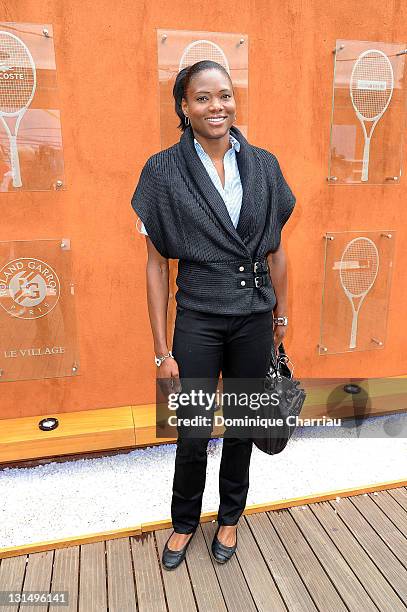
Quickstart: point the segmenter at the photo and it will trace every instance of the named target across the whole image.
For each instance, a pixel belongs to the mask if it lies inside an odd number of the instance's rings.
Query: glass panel
[[[181,133],[177,127],[179,120],[175,112],[172,91],[177,73],[184,67],[202,59],[211,59],[220,63],[227,69],[231,77],[234,88],[237,110],[237,118],[234,124],[247,138],[248,115],[248,37],[244,34],[238,34],[197,31],[167,30],[158,29],[157,33],[158,55],[158,68],[160,99],[160,115],[161,149],[166,148],[179,141]]]
[[[377,349],[385,347],[389,292],[390,291],[395,235],[393,229],[380,231],[326,233],[326,239],[324,283],[319,354],[336,353]]]
[[[405,43],[387,43],[363,41],[337,40],[336,45],[334,75],[329,174],[328,178],[331,183],[365,183],[382,184],[397,183],[401,175],[401,157],[405,120]]]
[[[74,296],[74,287],[71,270],[71,248],[69,239],[0,242],[0,381],[9,381],[69,376],[77,374],[79,367]]]
[[[59,107],[57,93],[53,30],[49,24],[4,23],[0,24],[0,191],[43,190],[62,189],[64,184],[64,170]]]

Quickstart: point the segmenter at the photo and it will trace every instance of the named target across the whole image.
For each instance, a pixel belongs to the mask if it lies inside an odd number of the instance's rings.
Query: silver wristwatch
[[[276,325],[288,326],[288,317],[286,316],[282,316],[278,317],[274,317],[273,319],[273,323]]]
[[[170,350],[169,353],[167,355],[159,356],[155,356],[155,364],[159,367],[166,358],[169,357],[174,358],[172,353]]]

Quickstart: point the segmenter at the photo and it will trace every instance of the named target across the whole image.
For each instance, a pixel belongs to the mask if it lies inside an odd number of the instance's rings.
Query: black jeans
[[[181,383],[183,378],[205,378],[217,380],[222,370],[222,378],[259,378],[265,376],[273,344],[273,311],[248,315],[222,315],[195,311],[177,306],[172,352],[178,364]],[[192,533],[199,523],[206,476],[208,438],[192,438],[178,435],[175,464],[171,510],[173,528],[178,533]],[[217,519],[219,525],[236,525],[244,510],[249,486],[249,467],[252,449],[252,438],[237,437],[224,437],[219,476],[220,504]]]

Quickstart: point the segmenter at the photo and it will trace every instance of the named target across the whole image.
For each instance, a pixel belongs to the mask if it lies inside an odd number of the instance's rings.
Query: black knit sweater
[[[259,263],[254,267],[255,261],[266,263],[266,255],[276,250],[280,243],[282,228],[291,214],[295,204],[295,198],[285,180],[276,157],[270,152],[250,144],[236,127],[232,126],[230,132],[241,144],[236,156],[243,189],[242,205],[238,224],[235,228],[222,198],[209,176],[194,147],[192,130],[189,126],[176,144],[150,157],[145,164],[131,202],[134,209],[145,225],[149,238],[163,257],[179,259],[176,298],[178,305],[200,311],[235,315],[269,311],[274,308],[276,300],[269,274]]]

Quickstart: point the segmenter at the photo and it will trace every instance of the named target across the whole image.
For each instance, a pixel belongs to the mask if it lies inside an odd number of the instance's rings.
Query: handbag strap
[[[275,347],[274,338],[273,337],[270,359],[270,364],[272,367],[276,375],[280,376],[279,369],[279,356],[277,359]],[[282,344],[281,342],[278,348],[279,354],[280,357]]]
[[[273,338],[272,349],[270,359],[270,363],[276,375],[279,377],[283,375],[282,368],[282,364],[284,364],[286,369],[289,373],[289,378],[293,378],[292,372],[288,365],[290,361],[289,357],[285,352],[284,346],[282,342],[280,344],[278,348],[278,358],[275,353],[275,346]]]

